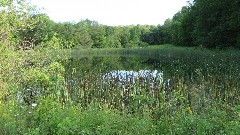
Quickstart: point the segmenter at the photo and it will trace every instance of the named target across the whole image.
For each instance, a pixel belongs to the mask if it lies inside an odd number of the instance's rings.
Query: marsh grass
[[[106,103],[110,106],[122,110],[126,110],[130,113],[143,115],[144,112],[149,112],[152,118],[159,120],[161,115],[163,115],[167,117],[177,115],[182,111],[194,115],[202,114],[207,112],[214,108],[226,111],[227,116],[230,117],[235,113],[231,108],[239,104],[239,91],[240,89],[238,80],[240,80],[239,51],[235,50],[231,51],[215,50],[210,50],[199,48],[190,48],[167,46],[156,47],[155,45],[151,47],[132,49],[118,49],[104,50],[104,56],[115,54],[120,55],[124,55],[129,57],[134,56],[140,57],[142,56],[154,59],[150,64],[155,63],[158,67],[164,71],[164,78],[160,88],[150,95],[149,84],[147,80],[144,86],[146,87],[138,87],[141,85],[137,85],[132,88],[128,87],[127,95],[123,97],[122,95],[116,86],[110,86],[105,90],[105,98],[104,103]],[[171,79],[171,90],[166,96],[165,85],[167,79]],[[101,54],[101,50],[96,50],[99,52],[89,52],[89,55],[96,55]],[[123,101],[126,96],[128,97],[127,106]],[[73,58],[79,53],[73,52]],[[98,80],[103,81],[100,79],[95,78],[92,80]],[[93,73],[96,77],[99,73]],[[97,93],[93,89],[93,93]],[[90,96],[94,98],[94,95]]]
[[[196,89],[202,89],[206,91],[205,89],[209,89],[208,92],[213,92],[212,96],[216,98],[220,98],[220,94],[223,99],[233,103],[238,100],[238,95],[229,94],[233,92],[238,93],[239,87],[238,81],[240,72],[239,71],[239,55],[236,51],[231,52],[206,50],[191,48],[176,48],[165,46],[158,48],[157,47],[139,48],[134,50],[128,49],[126,50],[122,49],[117,51],[121,51],[116,54],[129,54],[137,56],[148,56],[155,59],[153,62],[158,65],[161,70],[166,71],[165,76],[172,78],[172,87],[180,88],[184,90],[183,93],[187,91],[189,88]],[[114,50],[110,50],[110,54],[116,50],[112,49]],[[224,96],[224,94],[229,93],[228,96]],[[73,52],[73,57],[77,56]],[[107,51],[104,52],[108,55]],[[229,96],[234,95],[235,97]],[[168,79],[167,77],[164,79]],[[232,99],[233,101],[229,100]]]
[[[144,48],[124,49],[102,49],[69,50],[50,52],[43,51],[31,52],[23,52],[12,55],[7,55],[1,58],[1,71],[0,87],[1,89],[0,112],[0,134],[237,134],[240,129],[239,125],[240,119],[239,115],[240,111],[239,106],[240,94],[240,56],[238,50],[207,50],[200,48],[193,48],[175,47],[171,45],[165,45],[163,46],[153,46]],[[149,74],[144,78],[127,75],[125,79],[132,78],[123,85],[115,75],[109,74],[110,78],[103,78],[103,75],[113,70],[119,70],[124,69],[129,71],[134,70],[134,71],[154,69],[163,73],[163,77],[154,81]],[[24,93],[28,89],[35,91],[33,101],[31,97],[28,104],[25,102],[19,103],[16,97],[18,92]]]

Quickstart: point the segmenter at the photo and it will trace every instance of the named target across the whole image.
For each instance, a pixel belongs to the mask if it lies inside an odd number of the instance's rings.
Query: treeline
[[[139,25],[135,26],[117,26],[113,27],[100,24],[95,21],[87,20],[83,20],[79,22],[75,23],[76,22],[57,23],[51,20],[47,15],[36,12],[38,11],[30,5],[24,0],[19,1],[15,0],[0,0],[0,46],[0,50],[11,49],[20,50],[44,48],[54,49],[55,48],[115,48],[124,47],[122,48],[144,46],[148,43],[141,42],[141,38],[145,33],[149,32],[152,26],[145,25],[143,26]]]
[[[189,2],[189,5],[184,7],[170,19],[166,20],[163,26],[158,27],[146,35],[145,41],[151,44],[155,44],[170,43],[177,45],[194,46],[199,46],[209,48],[220,48],[231,47],[240,48],[240,0],[193,0]]]
[[[12,1],[8,0],[9,1],[1,1],[1,5],[0,14],[1,18],[0,37],[2,43],[12,44],[15,49],[30,49],[43,47],[52,48],[123,48],[138,47],[150,45],[171,44],[189,46],[199,46],[209,48],[240,47],[240,0],[196,0],[190,1],[188,5],[184,7],[170,19],[167,19],[163,25],[154,26],[148,25],[115,26],[108,26],[97,23],[99,22],[88,20],[83,20],[79,22],[73,22],[57,23],[51,20],[47,15],[36,13],[29,7],[20,8],[14,5]],[[8,40],[12,42],[3,42]],[[19,12],[22,8],[24,11]],[[27,10],[28,13],[24,14]]]
[[[134,26],[135,25],[129,26],[108,26],[97,23],[99,22],[88,20],[83,20],[77,23],[71,22],[60,23],[56,23],[49,19],[49,17],[43,14],[39,14],[35,16],[40,20],[34,30],[30,30],[28,34],[28,39],[35,39],[34,43],[35,47],[43,45],[47,45],[51,46],[51,42],[56,44],[57,41],[63,48],[118,48],[137,47],[147,45],[147,43],[141,42],[141,38],[145,33],[149,32],[151,27],[154,26],[144,25],[145,26],[140,25]]]

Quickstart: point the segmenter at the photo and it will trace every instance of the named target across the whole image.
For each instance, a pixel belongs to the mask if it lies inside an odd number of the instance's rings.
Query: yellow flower
[[[186,110],[189,114],[192,114],[192,111],[190,107],[187,107]]]

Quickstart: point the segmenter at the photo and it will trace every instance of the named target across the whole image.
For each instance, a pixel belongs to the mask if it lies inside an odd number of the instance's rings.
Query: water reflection
[[[159,89],[161,84],[168,88],[170,86],[170,82],[168,74],[165,67],[163,72],[159,62],[150,58],[135,57],[113,56],[110,57],[85,57],[78,59],[73,59],[69,60],[66,66],[67,71],[66,74],[66,81],[69,85],[69,87],[75,87],[77,82],[85,83],[87,82],[94,85],[98,88],[103,87],[103,89],[110,86],[111,87],[125,88],[130,87],[137,86],[148,89]]]
[[[170,91],[170,78],[167,74],[167,68],[162,68],[159,64],[161,63],[154,60],[152,64],[148,62],[152,61],[151,58],[132,57],[116,56],[112,56],[110,57],[86,57],[77,59],[73,59],[69,60],[66,64],[66,74],[65,79],[66,79],[69,96],[69,98],[78,100],[81,99],[87,100],[83,102],[87,102],[94,97],[96,97],[102,100],[108,99],[107,97],[112,100],[112,98],[120,98],[121,102],[128,100],[129,95],[133,94],[136,95],[143,95],[145,94],[157,100],[160,92],[167,97]],[[128,103],[123,103],[126,105]]]
[[[160,86],[162,82],[163,78],[163,74],[161,71],[155,70],[146,70],[132,71],[134,70],[129,71],[125,70],[114,70],[112,71],[111,71],[102,75],[103,84],[107,83],[108,81],[110,84],[114,84],[117,83],[119,87],[120,86],[125,86],[126,84],[130,84],[134,86],[138,84],[136,83],[144,84],[149,83],[150,87],[155,87],[156,85]]]

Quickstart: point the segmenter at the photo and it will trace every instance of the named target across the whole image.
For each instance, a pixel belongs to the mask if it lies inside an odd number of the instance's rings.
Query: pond
[[[65,65],[66,72],[65,75],[65,79],[67,90],[65,100],[70,100],[74,102],[83,104],[86,106],[92,102],[95,101],[107,104],[110,106],[121,109],[132,106],[140,108],[146,105],[148,106],[155,107],[167,102],[171,104],[171,106],[180,106],[178,105],[190,106],[209,105],[213,102],[223,101],[233,104],[239,101],[239,94],[237,94],[239,90],[239,84],[237,83],[239,78],[238,73],[233,73],[233,69],[226,69],[227,65],[219,64],[219,61],[229,61],[225,59],[203,55],[194,55],[190,56],[186,55],[182,57],[174,57],[165,56],[161,57],[131,56],[112,56],[96,56],[74,57],[70,58]],[[233,66],[234,63],[227,63]],[[238,68],[237,64],[234,68]],[[230,75],[232,78],[228,79]]]
[[[164,91],[165,94],[169,88],[171,79],[166,70],[161,67],[159,61],[155,59],[149,58],[130,56],[127,57],[123,56],[96,56],[92,57],[71,58],[66,65],[66,69],[67,69],[65,77],[69,91],[69,96],[68,98],[74,101],[87,103],[96,98],[99,100],[110,100],[111,104],[116,101],[125,102],[120,104],[127,104],[125,100],[129,100],[129,95],[133,94],[136,95],[153,95],[150,97],[158,99],[157,95],[160,91]]]

